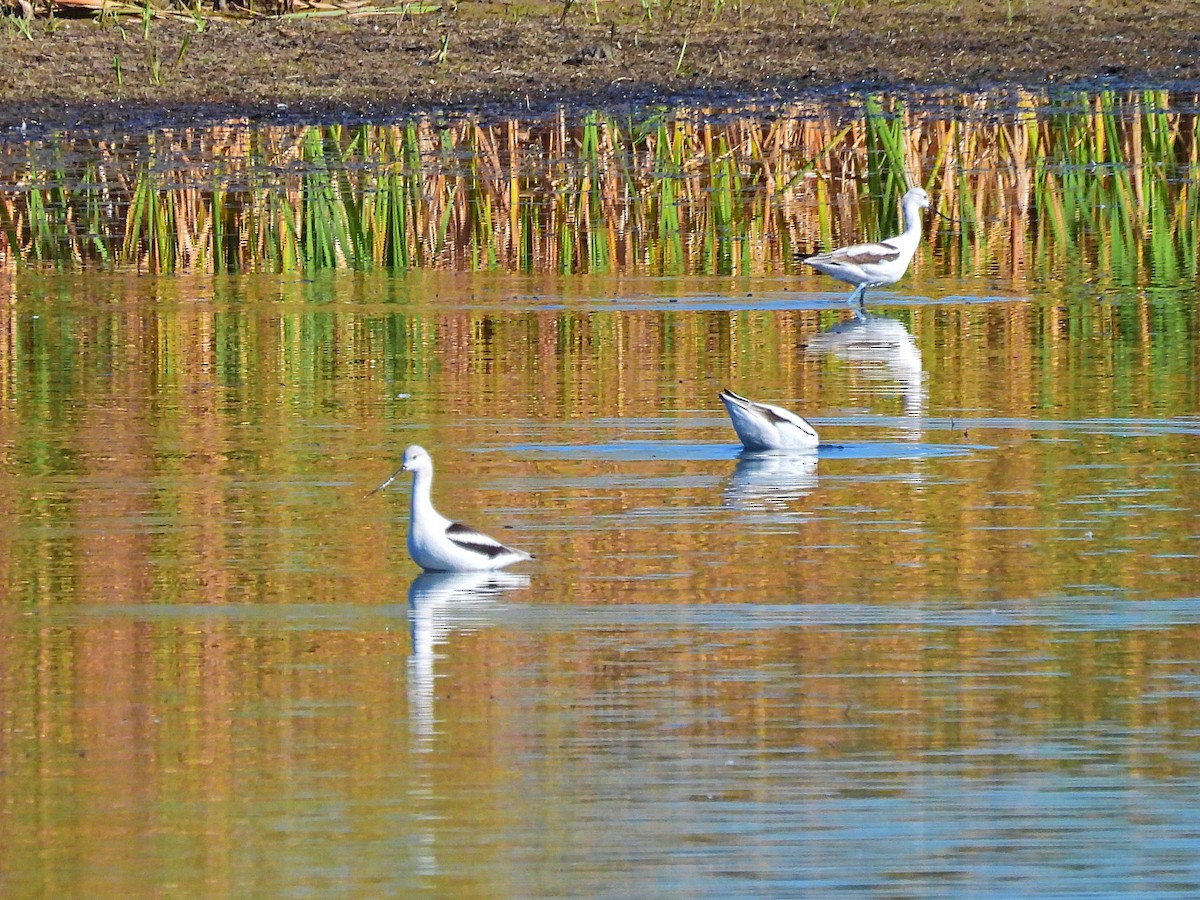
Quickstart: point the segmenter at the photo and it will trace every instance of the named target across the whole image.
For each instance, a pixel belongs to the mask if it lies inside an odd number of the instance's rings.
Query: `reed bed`
[[[161,273],[430,268],[565,273],[747,274],[792,271],[798,254],[835,244],[879,236],[897,227],[897,200],[910,183],[923,184],[956,225],[932,224],[938,263],[953,273],[1007,272],[1021,280],[1064,268],[1102,267],[1120,279],[1175,281],[1196,275],[1198,234],[1196,97],[1140,90],[1063,96],[961,96],[940,105],[866,96],[850,106],[797,105],[730,117],[710,109],[672,109],[626,119],[595,112],[576,118],[499,122],[418,120],[392,125],[271,127],[234,123],[112,142],[63,136],[48,144],[15,146],[0,155],[0,266],[102,267]]]

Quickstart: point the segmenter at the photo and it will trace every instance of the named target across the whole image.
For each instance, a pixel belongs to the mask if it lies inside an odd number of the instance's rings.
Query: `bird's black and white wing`
[[[876,265],[897,260],[901,254],[901,249],[886,241],[855,245],[838,249],[807,258],[803,261],[810,264],[846,264],[858,266]]]
[[[446,536],[455,545],[467,551],[493,559],[508,554],[515,554],[520,555],[523,551],[517,551],[502,544],[489,536],[460,523],[450,523],[446,530]]]
[[[761,418],[765,424],[776,426],[781,424],[793,426],[800,430],[809,434],[816,440],[817,435],[816,431],[806,419],[790,411],[774,405],[757,402],[741,396],[729,390],[721,391],[722,399],[730,399],[745,412]]]

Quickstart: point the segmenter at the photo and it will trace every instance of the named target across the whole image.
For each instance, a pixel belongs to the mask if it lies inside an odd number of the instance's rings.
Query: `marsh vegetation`
[[[1134,280],[1195,276],[1198,243],[1200,143],[1194,95],[1153,90],[1090,94],[963,95],[943,103],[890,100],[867,94],[849,106],[796,105],[756,115],[674,107],[627,117],[595,112],[577,118],[440,121],[428,116],[394,125],[264,127],[245,123],[165,131],[122,142],[63,136],[37,147],[12,148],[3,156],[0,193],[0,259],[7,265],[98,266],[156,273],[435,268],[573,273],[754,274],[795,271],[797,254],[887,232],[897,227],[897,200],[911,177],[926,187],[953,224],[934,222],[931,240],[942,266],[959,273],[1101,268]]]

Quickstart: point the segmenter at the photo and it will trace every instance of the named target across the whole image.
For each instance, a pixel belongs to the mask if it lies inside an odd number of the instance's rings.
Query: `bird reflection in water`
[[[905,416],[923,417],[928,399],[928,390],[920,351],[913,336],[901,321],[886,317],[867,315],[862,317],[844,321],[814,336],[807,343],[805,351],[811,355],[828,354],[851,364],[868,380],[893,382],[899,390],[886,392],[901,395]],[[922,436],[922,428],[908,429],[908,436],[915,440]]]
[[[437,722],[434,711],[435,662],[445,656],[436,649],[449,643],[452,632],[474,630],[491,624],[499,608],[495,601],[509,592],[529,587],[529,576],[498,571],[424,573],[414,578],[408,590],[409,618],[413,650],[408,661],[407,686],[408,711],[414,757],[409,774],[409,792],[420,822],[434,823],[439,796],[435,773]],[[411,866],[422,877],[431,878],[444,874],[437,852],[437,831],[431,826],[421,829]]]
[[[807,452],[768,451],[764,452],[743,452],[723,492],[724,506],[752,510],[787,510],[791,502],[806,496],[816,488],[818,483],[818,456],[816,450]]]
[[[447,573],[425,573],[417,576],[410,585],[408,595],[412,650],[408,663],[408,691],[410,718],[414,733],[428,743],[435,733],[434,697],[435,661],[443,657],[435,648],[448,643],[452,632],[477,629],[491,623],[497,607],[495,601],[506,594],[530,586],[530,576],[498,571],[475,571]],[[427,745],[422,748],[427,751],[433,749]]]

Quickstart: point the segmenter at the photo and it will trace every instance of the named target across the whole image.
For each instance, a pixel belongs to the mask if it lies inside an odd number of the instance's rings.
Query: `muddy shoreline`
[[[11,75],[0,84],[0,133],[9,138],[48,127],[123,128],[210,122],[235,117],[288,121],[380,121],[420,113],[541,116],[558,107],[620,111],[673,103],[726,107],[818,96],[835,97],[866,89],[955,92],[1026,87],[1039,90],[1118,85],[1197,89],[1200,85],[1200,27],[1180,28],[1180,22],[1200,22],[1191,3],[1118,3],[907,4],[876,2],[860,7],[847,4],[832,25],[824,5],[769,0],[728,5],[718,18],[682,3],[674,14],[647,23],[640,7],[619,2],[575,5],[564,19],[561,4],[533,7],[471,2],[419,16],[361,15],[314,19],[207,19],[201,31],[197,22],[173,17],[154,20],[146,33],[140,20],[105,25],[86,19],[36,19],[25,36],[10,25],[0,36],[0,56]]]

